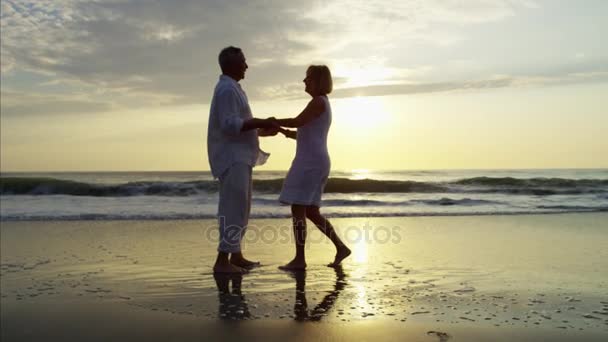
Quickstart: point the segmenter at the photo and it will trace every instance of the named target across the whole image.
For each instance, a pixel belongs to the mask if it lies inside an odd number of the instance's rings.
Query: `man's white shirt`
[[[240,132],[245,121],[253,118],[246,94],[238,82],[226,75],[221,75],[215,88],[210,110],[207,138],[208,157],[212,174],[215,178],[219,178],[226,170],[235,163],[243,163],[252,166],[265,164],[268,154],[260,150],[257,129]]]

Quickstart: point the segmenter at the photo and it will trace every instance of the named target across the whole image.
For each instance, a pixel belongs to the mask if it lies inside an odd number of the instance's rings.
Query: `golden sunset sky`
[[[255,117],[289,117],[297,115],[309,99],[303,88],[304,73],[308,64],[327,64],[333,72],[336,90],[330,96],[334,115],[329,141],[333,169],[583,168],[608,167],[608,43],[608,1],[545,1],[523,0],[417,1],[141,1],[131,0],[90,2],[74,0],[36,1],[1,0],[1,171],[96,171],[209,170],[206,152],[206,128],[212,91],[220,73],[216,54],[227,45],[242,47],[250,67],[242,84],[249,97]],[[262,149],[273,154],[262,170],[287,170],[295,152],[295,142],[279,136],[260,140]]]

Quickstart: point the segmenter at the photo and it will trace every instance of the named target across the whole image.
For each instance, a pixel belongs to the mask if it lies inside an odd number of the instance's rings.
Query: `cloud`
[[[604,71],[584,72],[571,73],[566,75],[497,75],[490,79],[469,81],[438,82],[430,83],[385,84],[366,86],[344,87],[335,89],[331,95],[334,98],[339,98],[365,96],[378,96],[415,94],[458,91],[464,91],[479,90],[512,87],[528,87],[549,86],[569,84],[597,82],[608,82],[608,70]],[[294,99],[304,97],[300,86],[293,84],[287,86],[271,88],[267,92],[274,94],[280,99]]]
[[[2,105],[1,110],[2,116],[7,117],[11,116],[34,115],[71,114],[83,114],[110,111],[112,107],[111,103],[104,102],[92,101],[85,96],[40,94],[8,91],[3,90],[0,94],[0,98]]]
[[[483,70],[484,74],[450,77],[450,69],[465,70],[457,64],[445,64],[445,71],[432,64],[406,67],[400,63],[403,45],[423,44],[439,49],[457,44],[467,39],[461,28],[504,20],[524,11],[539,7],[536,2],[524,0],[424,0],[403,2],[330,0],[321,2],[252,1],[142,0],[101,0],[97,1],[71,0],[40,1],[34,0],[2,0],[1,73],[3,77],[25,71],[42,75],[51,92],[54,86],[77,90],[77,95],[47,95],[41,89],[13,91],[11,84],[2,84],[2,115],[24,115],[28,113],[79,113],[148,106],[164,106],[208,103],[219,73],[217,54],[221,48],[230,44],[243,47],[251,67],[243,83],[251,100],[286,99],[304,97],[301,80],[310,63],[325,63],[331,66],[336,78],[335,96],[382,95],[481,89],[514,86],[546,85],[604,80],[603,68],[590,65],[598,60],[590,57],[575,70],[550,71],[546,74],[524,73],[518,74],[504,70]],[[475,56],[467,56],[473,69],[479,64]],[[497,78],[490,74],[497,72],[511,75]],[[585,74],[589,76],[577,77],[573,74]]]
[[[360,57],[362,49],[378,55],[388,54],[412,42],[420,42],[431,45],[442,46],[455,44],[467,38],[454,28],[499,21],[515,15],[518,11],[536,7],[536,4],[530,1],[508,0],[470,0],[465,2],[456,0],[427,0],[392,2],[377,0],[354,1],[350,0],[335,0],[324,2],[319,2],[303,15],[315,21],[316,25],[303,32],[293,31],[289,33],[292,40],[314,46],[312,50],[291,60],[301,65],[307,61],[321,59],[328,55],[337,55],[343,58],[347,53]]]
[[[428,84],[406,84],[384,85],[356,87],[348,88],[338,89],[333,93],[332,97],[374,96],[396,95],[407,94],[427,93],[477,89],[500,88],[509,86],[513,84],[513,80],[509,78],[501,78],[497,79],[477,81],[461,82],[427,83]]]
[[[120,89],[135,96],[156,94],[160,96],[192,103],[207,102],[207,97],[219,73],[216,58],[220,49],[228,44],[241,45],[249,56],[281,65],[287,65],[281,61],[308,48],[304,43],[288,43],[281,27],[288,26],[303,29],[306,19],[290,18],[283,11],[294,10],[280,1],[255,4],[244,2],[239,5],[227,5],[220,1],[114,1],[98,2],[60,1],[52,3],[32,1],[7,1],[3,2],[2,31],[2,73],[19,70],[42,73],[50,77],[86,83],[97,88]],[[259,77],[261,83],[266,78],[275,82],[278,78],[272,74],[267,77]]]
[[[435,22],[465,24],[494,21],[513,15],[518,8],[527,6],[524,1],[488,0],[468,1],[466,7],[455,1],[412,1],[404,3],[369,1],[286,2],[277,0],[260,2],[241,1],[147,0],[118,0],[102,1],[62,0],[49,1],[25,0],[2,0],[2,74],[23,70],[40,73],[56,80],[78,81],[106,92],[118,91],[135,97],[158,96],[161,103],[206,103],[218,74],[216,57],[219,50],[229,44],[242,46],[255,67],[248,74],[255,83],[255,90],[251,91],[253,98],[270,98],[267,89],[286,87],[300,78],[306,65],[312,62],[358,58],[361,44],[368,44],[381,53],[392,40],[407,38],[431,41],[439,39],[427,33],[430,25]],[[446,41],[458,41],[459,37],[453,36]],[[256,66],[256,61],[265,61]]]

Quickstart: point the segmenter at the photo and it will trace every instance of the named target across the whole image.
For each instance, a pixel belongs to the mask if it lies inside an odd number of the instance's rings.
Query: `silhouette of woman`
[[[327,266],[338,266],[342,260],[350,255],[351,251],[338,237],[331,223],[320,213],[321,197],[330,172],[330,160],[327,148],[327,138],[332,119],[331,107],[327,95],[332,91],[332,80],[329,68],[323,65],[313,65],[308,68],[304,81],[305,90],[312,98],[304,110],[295,118],[277,120],[278,124],[284,127],[296,127],[297,131],[288,130],[281,128],[280,132],[288,138],[297,139],[297,145],[296,154],[283,185],[279,200],[283,203],[291,205],[296,254],[293,260],[280,268],[286,270],[302,270],[306,268],[305,254],[306,226],[306,219],[311,220],[333,243],[336,249],[336,254],[333,262]]]

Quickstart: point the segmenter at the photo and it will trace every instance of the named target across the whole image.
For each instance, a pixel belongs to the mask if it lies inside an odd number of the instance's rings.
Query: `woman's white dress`
[[[322,114],[305,125],[298,128],[297,133],[297,145],[296,154],[289,171],[285,179],[279,199],[282,203],[288,204],[309,205],[320,206],[321,202],[321,197],[330,172],[330,159],[327,147],[327,138],[332,119],[331,107],[326,96],[320,96],[325,102],[325,110]]]

